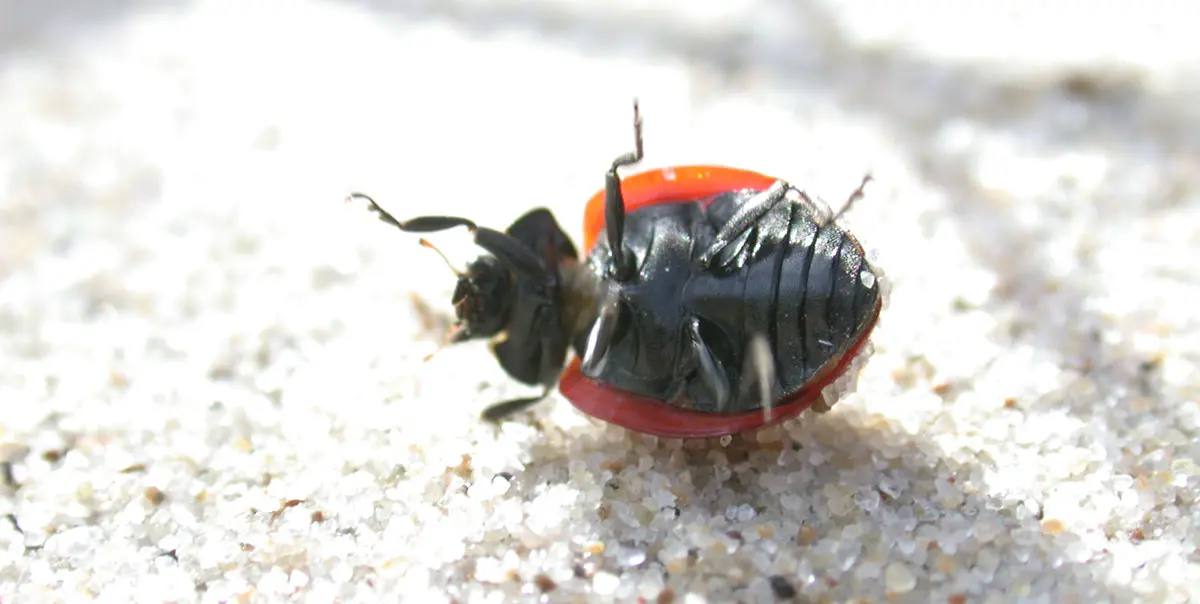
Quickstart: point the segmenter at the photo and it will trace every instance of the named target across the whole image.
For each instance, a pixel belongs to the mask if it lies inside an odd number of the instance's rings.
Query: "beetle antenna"
[[[462,341],[465,335],[465,327],[460,323],[456,323],[450,331],[448,332],[443,341],[435,350],[424,357],[423,362],[428,362],[433,359],[436,355],[449,346],[455,343]]]
[[[430,249],[437,253],[445,263],[450,270],[458,277],[463,277],[464,275],[462,271],[454,266],[445,254],[433,244],[422,237],[419,241],[420,245]]]
[[[831,220],[835,221],[839,219],[851,209],[854,204],[865,196],[865,189],[868,184],[873,181],[873,177],[870,173],[866,173],[863,177],[859,185],[848,197],[841,207],[833,216]]]

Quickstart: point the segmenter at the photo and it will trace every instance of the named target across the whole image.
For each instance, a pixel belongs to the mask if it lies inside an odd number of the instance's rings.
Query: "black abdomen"
[[[761,408],[758,388],[745,388],[743,375],[753,374],[745,365],[747,345],[753,334],[765,336],[775,359],[774,401],[783,399],[803,388],[821,369],[841,358],[859,339],[874,318],[879,298],[876,280],[857,240],[831,222],[821,226],[810,204],[794,199],[778,204],[705,266],[698,260],[727,220],[755,191],[735,191],[706,200],[644,207],[627,214],[625,241],[638,260],[639,274],[628,283],[607,282],[621,297],[621,318],[605,365],[592,377],[619,389],[667,401],[686,393],[678,402],[706,412],[741,413]],[[688,343],[692,319],[699,320],[699,334],[730,383],[733,399],[722,409],[697,373],[697,359]],[[603,240],[591,251],[590,262],[602,272],[611,257]]]

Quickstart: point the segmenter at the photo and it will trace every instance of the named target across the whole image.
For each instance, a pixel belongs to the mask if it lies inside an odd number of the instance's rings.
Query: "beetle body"
[[[547,209],[531,210],[501,234],[460,218],[424,217],[400,223],[371,202],[380,217],[406,231],[424,232],[464,225],[475,233],[476,242],[492,254],[472,262],[460,277],[453,299],[460,325],[449,341],[492,337],[494,353],[507,373],[523,382],[553,388],[572,348],[578,357],[561,376],[561,393],[584,413],[637,431],[669,437],[717,436],[755,429],[793,416],[810,407],[826,408],[823,392],[859,360],[882,307],[880,280],[855,237],[838,226],[830,210],[787,182],[752,172],[712,166],[687,166],[648,171],[621,179],[616,170],[641,159],[641,134],[635,106],[636,151],[617,158],[606,175],[606,187],[592,198],[585,211],[584,261]],[[494,405],[484,415],[496,420],[544,397],[533,397]],[[861,185],[847,204],[863,194]]]
[[[648,203],[626,214],[624,240],[637,268],[628,281],[605,280],[602,287],[616,300],[616,325],[603,359],[569,371],[563,382],[564,394],[583,411],[637,430],[662,434],[670,425],[672,434],[691,435],[740,431],[789,417],[816,403],[824,386],[859,353],[882,305],[877,278],[857,240],[822,212],[804,193],[785,184],[779,201],[710,258],[703,258],[736,211],[780,181],[752,173],[714,167],[691,167],[682,171],[740,177],[739,188],[688,200]],[[612,274],[612,253],[603,238],[592,248],[587,261],[596,275]],[[766,358],[754,358],[752,342],[757,335],[770,353]],[[664,170],[630,176],[625,182],[662,178]]]

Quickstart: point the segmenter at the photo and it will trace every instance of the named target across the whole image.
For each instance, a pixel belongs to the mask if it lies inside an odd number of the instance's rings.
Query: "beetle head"
[[[494,336],[508,325],[513,287],[511,273],[497,258],[490,256],[480,256],[468,265],[467,270],[459,275],[452,299],[456,314],[458,326],[451,338],[455,343],[473,338]]]

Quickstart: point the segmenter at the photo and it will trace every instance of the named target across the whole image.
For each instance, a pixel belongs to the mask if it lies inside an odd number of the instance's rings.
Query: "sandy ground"
[[[1200,599],[1200,440],[1200,280],[1194,274],[1200,235],[1200,55],[1188,2],[1146,3],[1138,14],[1081,2],[1005,2],[985,9],[952,3],[721,1],[519,2],[515,0],[177,2],[0,1],[0,601],[414,601],[654,601],[1178,602]],[[425,363],[444,333],[452,275],[434,254],[340,200],[352,188],[369,192],[399,216],[452,212],[501,228],[529,207],[547,205],[577,237],[584,200],[600,187],[606,162],[629,147],[629,99],[640,96],[646,121],[647,167],[696,162],[733,164],[783,176],[831,200],[840,199],[870,170],[877,184],[847,219],[894,285],[857,390],[828,413],[736,439],[682,442],[644,437],[586,419],[558,396],[499,429],[477,421],[485,404],[529,391],[506,379],[481,343],[446,350]],[[474,253],[460,233],[435,238],[460,263]]]

